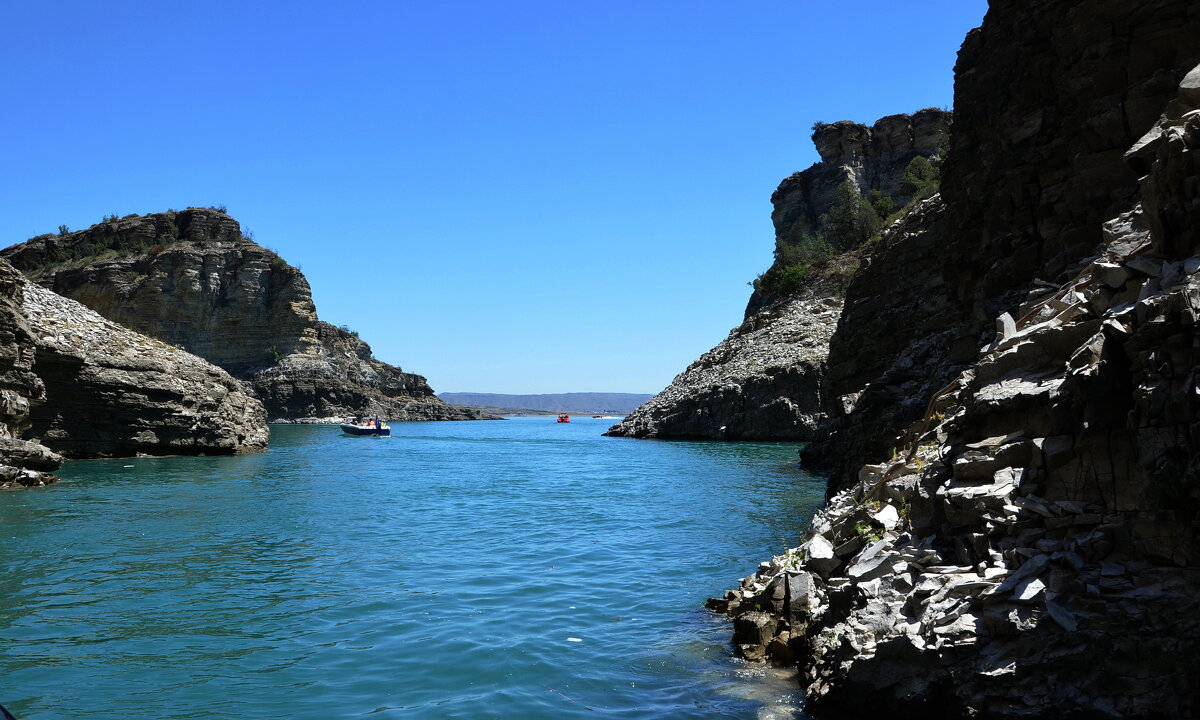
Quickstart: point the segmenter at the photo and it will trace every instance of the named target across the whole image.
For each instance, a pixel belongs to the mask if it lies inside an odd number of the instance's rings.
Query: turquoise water
[[[611,421],[582,418],[564,426],[544,417],[497,422],[396,424],[392,438],[348,438],[328,426],[274,426],[270,452],[235,457],[159,458],[68,463],[56,487],[0,494],[0,699],[20,720],[88,718],[480,718],[743,718],[787,716],[798,696],[794,680],[731,659],[728,624],[702,610],[702,603],[794,540],[821,500],[823,484],[797,467],[795,445],[653,442],[600,437]]]

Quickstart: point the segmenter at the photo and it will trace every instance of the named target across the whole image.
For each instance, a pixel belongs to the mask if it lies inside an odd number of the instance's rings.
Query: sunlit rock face
[[[376,360],[367,344],[353,332],[318,321],[307,278],[273,251],[246,238],[238,222],[221,210],[196,208],[109,220],[82,231],[38,237],[4,250],[2,255],[39,285],[78,301],[117,323],[199,355],[248,383],[265,404],[271,419],[325,419],[357,414],[378,414],[395,419],[471,419],[479,414],[438,401],[424,378]]]
[[[38,442],[26,439],[31,426],[30,413],[32,408],[45,400],[45,386],[33,371],[36,352],[33,331],[25,317],[23,309],[23,289],[27,282],[9,263],[0,261],[0,488],[44,485],[57,480],[52,472],[62,465],[63,459]]]
[[[826,415],[827,353],[831,337],[841,315],[848,274],[843,268],[814,272],[797,291],[782,295],[759,288],[751,294],[743,324],[731,331],[728,337],[677,376],[671,385],[610,430],[608,435],[643,438],[689,438],[739,440],[809,440]],[[847,121],[818,125],[811,135],[822,161],[783,180],[771,198],[777,244],[795,244],[816,230],[822,217],[837,201],[839,185],[852,181],[862,195],[874,192],[902,206],[913,199],[904,189],[903,175],[915,157],[936,157],[951,121],[951,113],[929,108],[910,115],[890,115],[869,126]]]
[[[826,350],[841,310],[841,286],[835,279],[811,283],[795,297],[780,300],[752,315],[730,333],[727,338],[688,367],[664,390],[608,431],[608,435],[643,438],[685,438],[739,440],[800,440],[809,437],[823,415],[820,387],[824,375]]]
[[[852,182],[864,197],[873,193],[890,198],[901,208],[913,199],[905,190],[902,177],[915,157],[933,158],[938,154],[952,121],[952,113],[931,107],[912,114],[891,115],[880,119],[870,126],[848,121],[817,125],[811,134],[822,161],[784,179],[772,195],[772,218],[777,244],[797,244],[805,234],[815,233],[819,225],[819,219],[835,205],[839,186],[848,181]],[[756,290],[749,300],[746,312],[747,318],[778,299],[762,290]]]
[[[35,359],[32,369],[45,386],[45,401],[31,411],[31,432],[47,446],[68,457],[132,456],[138,454],[226,454],[265,448],[268,440],[265,409],[243,384],[218,367],[186,351],[120,326],[80,304],[26,281],[23,288],[22,310],[34,337]]]

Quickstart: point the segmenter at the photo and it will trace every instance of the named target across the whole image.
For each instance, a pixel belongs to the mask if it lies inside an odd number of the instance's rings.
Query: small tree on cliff
[[[835,201],[829,211],[820,217],[820,224],[823,234],[833,249],[840,252],[857,247],[879,233],[881,229],[881,219],[869,201],[862,197],[856,184],[848,180],[838,187]]]
[[[902,178],[902,190],[916,200],[922,199],[931,195],[938,191],[940,182],[940,174],[938,169],[926,158],[922,156],[916,156],[908,165]]]

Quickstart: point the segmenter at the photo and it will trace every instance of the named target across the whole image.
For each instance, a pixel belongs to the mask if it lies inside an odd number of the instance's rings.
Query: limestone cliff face
[[[738,648],[744,655],[800,662],[811,710],[858,716],[881,706],[897,717],[1195,717],[1199,708],[1200,628],[1192,620],[1200,610],[1200,460],[1192,440],[1200,430],[1196,369],[1200,359],[1200,65],[1172,110],[1137,149],[1135,166],[1145,167],[1145,201],[1101,226],[1103,241],[1097,254],[1057,287],[1031,290],[1016,314],[1000,316],[994,337],[971,365],[931,399],[924,417],[892,460],[863,467],[854,486],[836,494],[814,521],[811,539],[772,561],[713,605],[735,616]]]
[[[116,322],[199,355],[249,383],[274,419],[329,418],[357,414],[377,414],[396,419],[472,419],[473,412],[446,405],[435,397],[424,379],[374,359],[368,346],[351,333],[319,321],[305,276],[275,253],[244,237],[238,222],[220,210],[193,209],[108,220],[81,232],[37,237],[0,253],[39,285],[80,302]]]
[[[51,449],[72,458],[122,456],[141,454],[225,454],[265,448],[269,437],[263,405],[245,391],[244,386],[219,368],[185,351],[117,325],[78,303],[27,282],[23,285],[22,311],[32,331],[36,349],[33,370],[45,385],[45,402],[31,411],[31,432]]]
[[[45,485],[57,479],[51,473],[62,465],[63,458],[39,443],[23,439],[31,427],[30,414],[31,408],[45,400],[45,386],[33,371],[36,350],[33,333],[23,313],[23,289],[27,281],[8,263],[0,261],[0,487]]]
[[[956,108],[949,155],[942,164],[942,200],[928,208],[923,220],[887,237],[850,282],[844,314],[830,343],[828,394],[832,399],[830,416],[805,454],[806,461],[832,469],[835,487],[852,482],[860,466],[886,455],[897,433],[919,418],[927,397],[962,371],[990,339],[993,319],[1003,311],[1013,311],[1031,288],[1060,284],[1101,243],[1101,224],[1127,206],[1137,192],[1137,176],[1122,160],[1123,153],[1151,126],[1173,94],[1181,78],[1200,58],[1194,38],[1200,30],[1200,5],[1173,0],[1134,3],[1052,0],[1030,7],[1014,0],[993,0],[984,26],[969,35],[960,52],[955,81]]]
[[[799,295],[779,301],[751,316],[722,342],[691,365],[664,390],[605,433],[614,437],[665,438],[797,440],[809,437],[823,413],[820,389],[829,339],[840,313],[842,288],[836,279],[810,283]]]

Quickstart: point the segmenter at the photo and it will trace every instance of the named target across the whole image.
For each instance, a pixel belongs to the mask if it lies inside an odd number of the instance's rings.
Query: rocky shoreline
[[[1032,14],[1017,2],[994,0],[983,28],[969,35],[956,67],[956,116],[941,194],[928,198],[885,232],[849,283],[845,307],[832,338],[825,383],[828,412],[804,456],[830,470],[829,502],[802,543],[765,563],[708,607],[732,617],[738,656],[798,666],[809,712],[819,717],[856,717],[882,710],[897,718],[1183,718],[1200,714],[1200,627],[1193,620],[1200,607],[1200,458],[1194,441],[1200,434],[1200,109],[1200,54],[1192,40],[1200,29],[1200,7],[1163,0],[1133,6],[1101,2],[1085,11],[1066,1],[1045,2]],[[1066,96],[1058,83],[1037,85],[1034,76],[1075,82]],[[1115,73],[1112,57],[1124,58],[1126,74]],[[1033,50],[1049,43],[1058,49],[1053,56]]]

